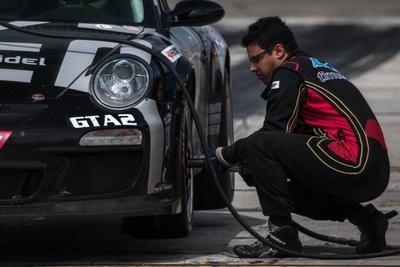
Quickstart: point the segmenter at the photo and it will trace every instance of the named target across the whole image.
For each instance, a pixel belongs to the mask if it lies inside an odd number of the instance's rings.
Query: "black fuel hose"
[[[192,114],[193,119],[198,131],[200,142],[203,150],[208,151],[206,140],[202,129],[200,121],[189,92],[185,86],[184,82],[177,71],[175,70],[170,61],[158,52],[153,50],[150,48],[138,43],[123,39],[110,37],[98,37],[78,34],[70,35],[56,34],[39,32],[22,28],[0,20],[0,25],[7,28],[27,34],[49,38],[66,39],[77,39],[110,42],[134,47],[143,50],[151,55],[155,57],[167,67],[177,80],[178,84],[182,91]],[[232,205],[226,195],[219,181],[216,173],[212,166],[211,158],[209,154],[205,152],[205,158],[206,160],[217,188],[231,213],[238,222],[245,229],[253,236],[259,240],[265,243],[272,248],[282,252],[289,256],[296,257],[318,259],[323,259],[340,260],[347,259],[360,259],[382,257],[396,255],[400,254],[400,250],[387,251],[376,253],[359,254],[351,255],[329,255],[309,254],[292,251],[274,244],[262,236],[249,226],[245,220],[241,217]]]
[[[340,245],[358,246],[360,242],[356,240],[338,237],[329,236],[317,233],[310,230],[306,228],[295,222],[294,221],[294,226],[301,232],[307,235],[316,239],[333,243],[342,244]],[[399,214],[397,213],[398,212],[393,210],[389,212],[384,214],[388,220]],[[388,248],[392,248],[396,246],[393,246],[389,245],[385,247]]]

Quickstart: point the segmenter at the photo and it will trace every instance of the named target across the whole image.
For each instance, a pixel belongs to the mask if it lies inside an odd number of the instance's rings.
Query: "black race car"
[[[147,238],[175,238],[189,235],[192,227],[194,209],[207,209],[224,208],[226,204],[210,176],[195,164],[209,149],[230,144],[233,138],[230,80],[230,59],[227,45],[219,33],[209,25],[218,21],[224,16],[224,9],[215,2],[203,0],[180,1],[171,9],[165,0],[0,0],[0,218],[31,219],[70,218],[88,216],[112,216],[123,218],[123,228],[134,237]],[[234,182],[231,172],[218,178],[229,200],[233,200]],[[190,102],[198,114],[201,127],[196,127]],[[207,144],[202,146],[198,133],[203,133]]]

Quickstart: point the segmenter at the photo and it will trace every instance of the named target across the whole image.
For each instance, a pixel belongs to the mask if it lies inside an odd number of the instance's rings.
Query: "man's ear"
[[[280,59],[285,56],[286,52],[285,48],[280,44],[276,44],[273,50],[274,51],[277,58]]]

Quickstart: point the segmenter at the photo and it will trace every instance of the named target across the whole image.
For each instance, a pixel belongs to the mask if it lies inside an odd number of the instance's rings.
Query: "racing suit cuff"
[[[232,167],[236,165],[234,164],[230,163],[226,161],[222,155],[222,149],[224,148],[220,147],[217,147],[215,153],[217,158],[221,163],[227,167]]]

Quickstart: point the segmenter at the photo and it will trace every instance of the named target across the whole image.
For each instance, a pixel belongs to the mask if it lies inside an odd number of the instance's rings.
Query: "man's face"
[[[285,54],[284,48],[279,44],[272,48],[267,50],[262,49],[258,44],[250,44],[247,49],[248,56],[250,60],[250,71],[255,73],[260,80],[267,86],[271,81],[272,76],[273,72],[278,66],[282,64],[286,57]]]

